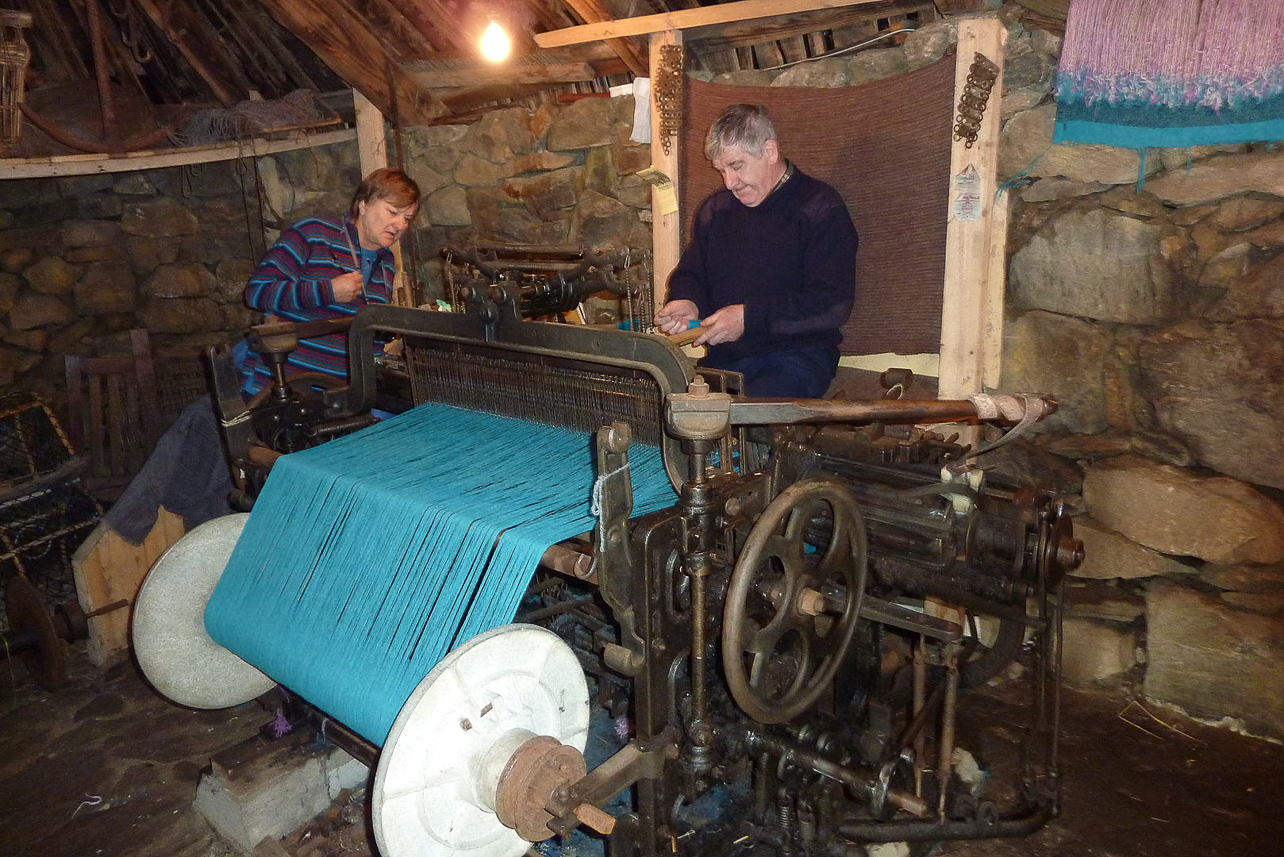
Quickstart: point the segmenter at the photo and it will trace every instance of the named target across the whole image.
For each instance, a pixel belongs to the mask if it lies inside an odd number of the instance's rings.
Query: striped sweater
[[[379,249],[363,295],[350,302],[336,302],[330,280],[346,272],[360,269],[360,258],[353,259],[353,249],[360,253],[355,225],[346,214],[341,221],[310,218],[300,221],[282,233],[248,280],[244,293],[245,302],[249,307],[288,321],[307,321],[351,316],[368,303],[390,304],[395,270],[393,255],[389,249]],[[346,381],[348,375],[347,334],[341,333],[299,341],[299,347],[288,357],[287,375],[303,372],[320,372]],[[243,370],[243,392],[249,396],[271,382],[270,371],[258,354],[251,352]]]

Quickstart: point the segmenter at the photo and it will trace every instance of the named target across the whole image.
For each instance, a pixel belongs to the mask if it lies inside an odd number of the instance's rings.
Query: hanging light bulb
[[[486,29],[481,40],[481,49],[484,56],[492,62],[499,62],[508,56],[510,48],[510,41],[508,36],[496,21],[492,19]]]

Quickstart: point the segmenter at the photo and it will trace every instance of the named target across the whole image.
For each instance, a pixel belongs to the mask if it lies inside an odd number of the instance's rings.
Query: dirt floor
[[[88,665],[82,654],[73,653],[71,683],[57,693],[47,693],[0,662],[0,854],[9,857],[220,857],[234,853],[190,806],[198,779],[211,754],[252,735],[268,718],[255,704],[220,712],[194,712],[163,702],[127,665],[102,674]],[[945,857],[1256,857],[1284,853],[1278,832],[1284,809],[1284,747],[1194,723],[1172,712],[1130,701],[1125,691],[1065,692],[1062,754],[1065,803],[1061,817],[1028,839],[940,844],[931,853]],[[349,805],[339,805],[287,838],[275,853],[303,857],[370,854],[359,791]],[[970,721],[960,733],[988,754],[1010,753],[1016,737],[1006,724],[1010,706],[1003,693],[985,691],[969,696]]]

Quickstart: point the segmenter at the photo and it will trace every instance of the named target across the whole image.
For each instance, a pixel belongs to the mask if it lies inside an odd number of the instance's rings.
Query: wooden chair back
[[[131,355],[116,357],[91,357],[67,356],[65,365],[72,446],[76,452],[87,457],[90,462],[83,479],[87,487],[102,499],[115,499],[145,462],[163,426],[157,425],[158,409],[155,376],[147,330],[131,330]]]

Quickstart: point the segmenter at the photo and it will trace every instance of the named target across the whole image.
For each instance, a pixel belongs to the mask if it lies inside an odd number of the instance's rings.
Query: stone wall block
[[[403,138],[407,148],[408,162],[422,161],[429,169],[441,173],[450,172],[462,153],[460,144],[470,129],[467,125],[445,125],[415,126],[407,129]]]
[[[1086,475],[1082,492],[1091,515],[1105,526],[1142,545],[1170,555],[1195,557],[1218,563],[1254,562],[1272,563],[1284,560],[1284,508],[1244,483],[1225,477],[1204,477],[1167,465],[1157,464],[1129,454],[1092,465]]]
[[[429,223],[435,226],[467,226],[472,224],[472,216],[469,209],[467,194],[464,188],[454,185],[449,185],[429,195],[423,202],[423,208]]]
[[[579,240],[591,247],[600,248],[622,249],[626,247],[649,249],[650,231],[638,218],[637,211],[611,197],[589,190],[582,195],[576,210],[577,223],[576,234]]]
[[[879,48],[859,52],[846,61],[850,85],[858,85],[907,73],[910,69],[904,46],[899,47]]]
[[[1113,186],[1098,182],[1081,182],[1057,177],[1039,178],[1032,184],[1021,189],[1020,196],[1023,201],[1029,203],[1044,202],[1084,196],[1099,193]]]
[[[1001,373],[1004,389],[1054,394],[1059,404],[1057,412],[1040,423],[1044,431],[1066,431],[1078,434],[1094,434],[1107,428],[1102,371],[1113,340],[1109,329],[1078,318],[1033,310],[1006,324],[1004,331],[1003,362]]]
[[[1251,483],[1284,488],[1284,387],[1279,382],[1278,367],[1284,366],[1284,321],[1251,320],[1224,324],[1186,324],[1147,335],[1140,341],[1139,358],[1142,394],[1151,405],[1162,429],[1188,443],[1202,465]]]
[[[16,247],[0,252],[0,269],[10,274],[16,274],[32,263],[35,259],[35,251],[28,247]]]
[[[1172,170],[1146,183],[1146,190],[1165,202],[1176,205],[1189,205],[1215,201],[1242,194],[1255,193],[1284,197],[1284,148],[1273,151],[1238,154],[1217,155],[1193,164],[1190,169]]]
[[[26,269],[23,276],[31,288],[41,293],[55,295],[65,295],[70,294],[77,278],[78,272],[75,267],[57,256],[48,256],[41,259]]]
[[[1258,593],[1276,591],[1284,591],[1284,565],[1253,565],[1247,564],[1225,565],[1210,564],[1201,569],[1200,576],[1204,582],[1219,589],[1250,593]]]
[[[186,298],[199,297],[219,293],[217,279],[203,265],[190,264],[188,265],[164,265],[157,268],[153,275],[145,281],[142,291],[144,295],[156,298]]]
[[[998,173],[1001,179],[1007,179],[1024,170],[1033,176],[1060,176],[1077,181],[1123,184],[1136,182],[1141,164],[1138,154],[1132,150],[1093,144],[1052,144],[1056,104],[1049,103],[1012,117],[1001,130]],[[1159,163],[1148,160],[1146,166],[1147,175],[1159,170]],[[1153,192],[1148,181],[1146,189]]]
[[[179,256],[180,243],[169,239],[156,239],[138,236],[127,236],[125,242],[126,249],[136,272],[141,275],[149,273],[160,265],[176,262]]]
[[[132,202],[125,204],[120,227],[128,235],[153,238],[174,237],[196,234],[198,230],[197,218],[185,206],[173,199],[163,198],[154,201],[144,202]]]
[[[7,313],[11,310],[23,285],[23,279],[13,273],[0,273],[0,315]]]
[[[848,63],[851,61],[838,57],[817,60],[788,67],[777,74],[771,82],[772,87],[838,88],[847,86],[853,82]]]
[[[524,243],[542,243],[540,236],[547,234],[545,222],[523,205],[508,203],[481,188],[468,188],[467,193],[467,209],[471,214],[473,226],[477,236],[484,239]]]
[[[452,183],[451,178],[447,175],[432,169],[420,161],[411,161],[406,164],[406,173],[419,187],[421,200],[429,194]]]
[[[1062,675],[1069,683],[1088,684],[1104,681],[1120,675],[1135,666],[1136,632],[1130,628],[1098,622],[1090,619],[1067,616],[1063,623],[1063,652]]]
[[[1212,217],[1213,222],[1221,228],[1233,231],[1243,231],[1251,229],[1278,218],[1284,213],[1284,200],[1276,199],[1265,199],[1247,196],[1242,196],[1229,199],[1219,205]]]
[[[1273,619],[1236,609],[1218,598],[1161,581],[1150,587],[1147,596],[1147,667],[1144,689],[1147,698],[1176,706],[1197,717],[1214,718],[1232,717],[1241,720],[1250,731],[1284,738],[1284,619]]]
[[[1165,171],[1176,172],[1190,169],[1195,163],[1217,154],[1240,154],[1247,151],[1247,146],[1243,144],[1219,144],[1188,147],[1158,148],[1148,150],[1148,157],[1156,156]]]
[[[908,34],[903,45],[907,63],[911,70],[921,68],[941,59],[958,40],[958,26],[956,20],[944,19],[920,27]]]
[[[1085,558],[1081,566],[1071,573],[1076,578],[1098,580],[1129,580],[1165,576],[1185,577],[1194,574],[1194,569],[1162,553],[1144,546],[1111,529],[1092,516],[1079,516],[1074,519],[1074,535],[1083,541]]]
[[[1105,321],[1154,325],[1171,311],[1173,302],[1172,276],[1162,256],[1162,230],[1152,223],[1098,209],[1070,212],[1048,222],[1011,260],[1008,303],[1017,308],[1043,310]]]
[[[1127,625],[1144,618],[1145,611],[1145,595],[1135,593],[1124,587],[1098,581],[1083,581],[1071,579],[1067,582],[1065,594],[1066,616]]]
[[[487,113],[469,129],[463,143],[465,149],[495,163],[501,163],[509,160],[515,155],[528,154],[535,150],[538,140],[531,128],[531,110],[523,107],[515,107]]]
[[[1252,244],[1238,244],[1208,262],[1200,279],[1200,286],[1213,285],[1223,291],[1223,296],[1207,310],[1206,317],[1215,321],[1233,321],[1241,319],[1284,319],[1284,252],[1250,270],[1253,257]],[[1215,277],[1210,284],[1204,281],[1209,277]]]
[[[1284,244],[1284,220],[1278,220],[1250,231],[1242,237],[1259,247],[1277,247]]]
[[[207,298],[152,298],[144,303],[139,312],[143,325],[153,333],[176,334],[188,334],[220,330],[223,326],[223,314],[218,304]]]
[[[17,331],[9,332],[3,336],[5,342],[25,350],[38,353],[43,351],[46,347],[51,335],[45,330],[35,329],[37,330]]]
[[[154,196],[158,192],[148,173],[142,172],[130,172],[117,175],[112,187],[115,194],[130,196]]]
[[[40,293],[26,292],[17,298],[9,313],[9,324],[12,329],[19,331],[64,324],[72,319],[71,310],[66,303],[57,296]]]
[[[229,258],[219,262],[215,269],[214,276],[217,283],[215,293],[221,302],[235,304],[242,304],[245,285],[258,264],[243,258]]]
[[[7,387],[13,383],[16,377],[29,371],[39,364],[41,359],[40,355],[31,353],[25,349],[5,346],[0,346],[0,383]]]
[[[75,287],[75,304],[77,312],[83,315],[96,315],[133,312],[136,304],[136,279],[131,266],[122,260],[93,263],[87,267]]]
[[[529,177],[516,177],[506,180],[501,187],[502,198],[508,202],[524,204],[545,220],[553,212],[575,207],[585,172],[584,167],[568,167],[562,169]]]
[[[742,86],[752,86],[761,87],[770,86],[774,75],[773,71],[762,69],[744,69],[736,71],[720,73],[714,77],[712,82],[720,84]]]
[[[57,255],[61,250],[61,231],[41,227],[33,228],[24,227],[0,230],[0,252],[16,249],[32,251],[44,250],[51,254]]]
[[[466,153],[461,158],[454,171],[453,176],[455,182],[466,187],[477,187],[494,186],[508,174],[505,166],[489,161],[471,153]]]
[[[62,228],[62,242],[69,247],[93,247],[119,244],[122,239],[120,223],[99,219],[83,219],[66,222]]]
[[[613,140],[613,128],[617,107],[612,102],[622,99],[604,98],[585,98],[560,108],[548,133],[547,149],[551,151],[562,151],[609,145]]]
[[[557,170],[574,165],[576,159],[572,156],[564,153],[545,151],[538,151],[514,157],[506,166],[507,175],[519,175],[530,172],[544,172]]]

